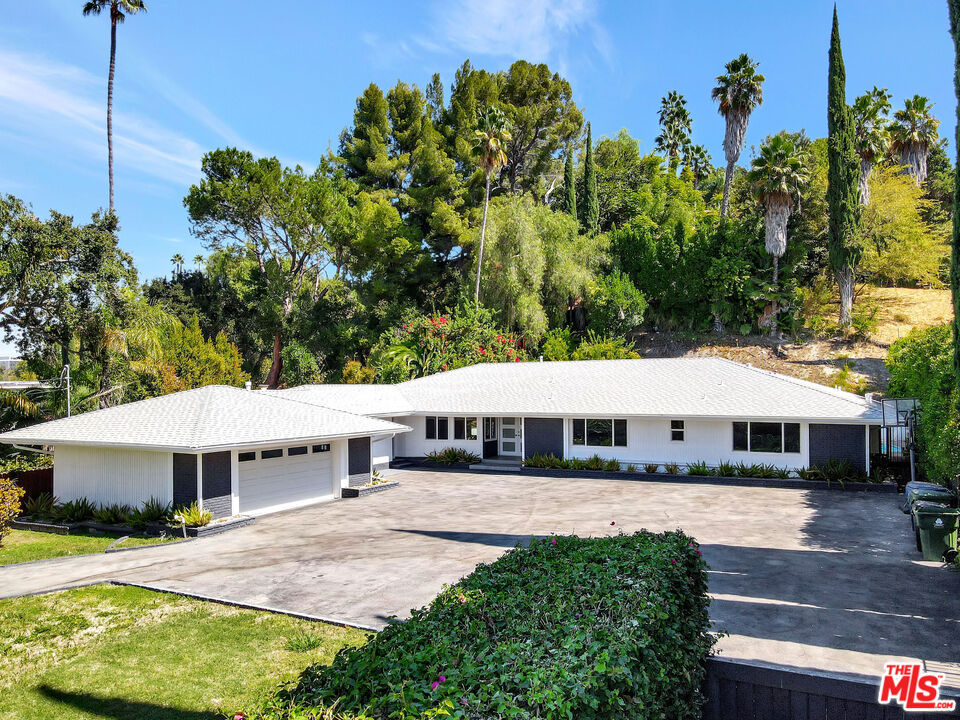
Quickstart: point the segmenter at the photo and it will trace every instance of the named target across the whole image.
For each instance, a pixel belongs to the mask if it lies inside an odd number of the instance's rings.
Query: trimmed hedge
[[[626,718],[700,718],[705,661],[714,643],[709,628],[706,566],[694,541],[680,531],[659,534],[645,532],[602,538],[555,537],[533,541],[529,547],[516,547],[491,564],[482,565],[456,585],[445,589],[428,607],[415,611],[409,621],[390,625],[363,647],[341,650],[331,666],[313,665],[297,681],[270,699],[262,718],[370,717],[375,718],[576,718],[580,720]]]

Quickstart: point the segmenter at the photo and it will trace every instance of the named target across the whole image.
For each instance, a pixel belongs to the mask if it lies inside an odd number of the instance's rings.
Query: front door
[[[521,430],[522,424],[520,418],[508,417],[500,418],[500,441],[499,454],[505,456],[520,456],[522,447],[521,442]]]

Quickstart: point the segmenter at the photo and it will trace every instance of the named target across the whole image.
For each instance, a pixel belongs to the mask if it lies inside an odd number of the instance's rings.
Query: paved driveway
[[[935,663],[956,663],[960,655],[960,574],[918,561],[907,518],[898,511],[896,495],[877,493],[852,493],[693,484],[408,471],[395,473],[402,486],[384,493],[261,518],[254,526],[185,544],[0,568],[0,597],[104,579],[116,579],[378,627],[428,601],[443,587],[532,535],[564,534],[597,535],[618,531],[682,529],[698,538],[710,567],[711,615],[717,626],[731,633],[719,645],[727,656],[876,676],[887,658],[919,658]],[[960,688],[960,666],[947,665],[952,684]]]

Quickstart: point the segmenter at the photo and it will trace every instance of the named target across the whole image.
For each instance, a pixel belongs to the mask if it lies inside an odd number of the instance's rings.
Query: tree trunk
[[[725,218],[728,214],[729,204],[729,199],[732,183],[734,173],[735,161],[731,161],[727,163],[724,182],[721,210],[721,216]]]
[[[485,236],[485,232],[489,200],[491,173],[489,170],[486,175],[485,198],[482,222],[480,243],[477,261],[477,265],[475,289],[475,302],[479,305],[479,294],[481,273]]]
[[[272,356],[272,363],[265,382],[268,388],[274,389],[279,385],[279,381],[282,370],[282,361],[281,354],[282,344],[280,334],[275,334],[273,351]]]
[[[840,316],[839,321],[842,328],[847,328],[851,326],[852,322],[852,313],[854,289],[854,276],[852,268],[848,266],[844,266],[841,270],[836,273],[836,278],[839,286],[840,296]]]
[[[110,57],[108,79],[107,112],[108,167],[109,185],[109,213],[114,214],[114,171],[112,125],[113,92],[115,71],[116,41],[117,21],[111,18],[111,36]]]
[[[772,308],[772,313],[770,323],[770,337],[778,337],[778,320],[777,315],[779,310],[777,298],[773,298],[771,302]],[[778,288],[779,272],[779,256],[773,254],[773,285],[776,290]]]
[[[861,157],[860,162],[859,191],[861,205],[866,206],[869,204],[870,198],[869,179],[871,175],[873,163],[872,159],[865,158]]]
[[[914,180],[918,187],[927,177],[927,149],[926,145],[918,143],[909,143],[903,147],[901,154],[901,164],[906,166],[906,171]]]

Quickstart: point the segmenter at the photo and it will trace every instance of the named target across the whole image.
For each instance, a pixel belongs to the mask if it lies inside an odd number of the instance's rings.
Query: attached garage
[[[238,494],[240,515],[259,515],[332,499],[337,495],[332,447],[330,443],[314,445],[304,445],[244,452],[238,452]]]

